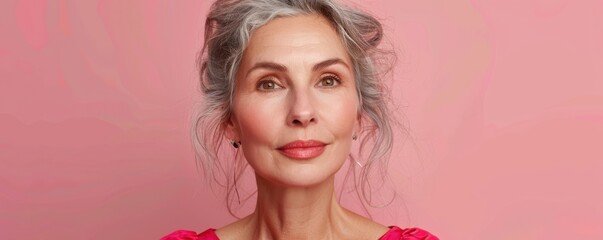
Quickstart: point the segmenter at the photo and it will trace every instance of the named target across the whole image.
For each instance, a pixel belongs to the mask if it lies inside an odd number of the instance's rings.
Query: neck
[[[257,178],[258,194],[258,198],[255,212],[251,215],[256,226],[255,239],[317,239],[334,238],[339,232],[344,221],[347,210],[343,209],[337,202],[334,192],[334,178],[332,177],[322,183],[313,186],[295,187],[288,187],[271,183],[265,179]]]

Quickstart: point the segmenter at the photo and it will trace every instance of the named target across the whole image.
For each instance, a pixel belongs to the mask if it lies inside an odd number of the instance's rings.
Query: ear
[[[233,116],[231,114],[231,116],[224,124],[224,133],[225,137],[231,140],[240,141],[239,127],[238,126]]]

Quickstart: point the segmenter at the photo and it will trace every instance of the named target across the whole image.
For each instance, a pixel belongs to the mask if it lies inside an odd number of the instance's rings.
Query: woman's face
[[[274,19],[255,31],[252,35],[237,72],[233,106],[233,113],[227,128],[227,137],[241,141],[244,155],[258,176],[274,183],[290,186],[308,186],[322,182],[337,172],[349,154],[353,135],[359,128],[358,100],[352,66],[349,56],[337,33],[327,20],[314,14]]]

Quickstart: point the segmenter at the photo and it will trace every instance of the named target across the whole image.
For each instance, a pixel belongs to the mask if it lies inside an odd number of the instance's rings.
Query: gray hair
[[[371,190],[369,178],[376,165],[383,180],[386,175],[386,168],[393,143],[392,122],[391,113],[388,107],[389,100],[387,88],[381,79],[385,72],[390,70],[395,57],[391,52],[379,48],[383,35],[383,30],[379,21],[365,12],[341,5],[331,0],[217,0],[211,7],[205,23],[205,35],[204,44],[198,58],[201,89],[204,98],[193,118],[192,139],[197,155],[197,164],[201,162],[207,177],[217,180],[214,170],[219,169],[222,173],[226,183],[217,183],[226,187],[228,208],[233,215],[230,203],[235,193],[239,194],[236,188],[237,181],[245,169],[246,163],[237,160],[239,152],[220,148],[227,142],[224,136],[225,124],[231,115],[235,82],[235,75],[252,33],[257,29],[273,19],[304,14],[317,14],[327,19],[334,27],[340,36],[352,60],[361,116],[360,150],[357,156],[365,161],[358,175],[354,172],[355,187],[360,200],[371,204]],[[231,162],[223,161],[230,157],[235,159]],[[350,153],[350,161],[355,161]]]

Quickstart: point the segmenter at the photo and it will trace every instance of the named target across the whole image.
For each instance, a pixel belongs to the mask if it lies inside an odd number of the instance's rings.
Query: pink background
[[[420,226],[446,239],[603,239],[603,29],[603,2],[596,0],[569,1],[565,0],[481,1],[471,0],[362,1],[356,3],[384,19],[389,39],[399,51],[400,58],[393,82],[394,97],[406,115],[417,146],[394,151],[391,174],[399,197],[389,208],[374,210],[375,219],[387,225]],[[212,193],[197,173],[188,135],[190,110],[198,97],[194,59],[201,42],[203,21],[209,5],[208,1],[130,1],[2,0],[0,8],[0,239],[156,239],[176,229],[204,230],[209,227],[219,227],[234,219],[226,213],[220,192]]]

